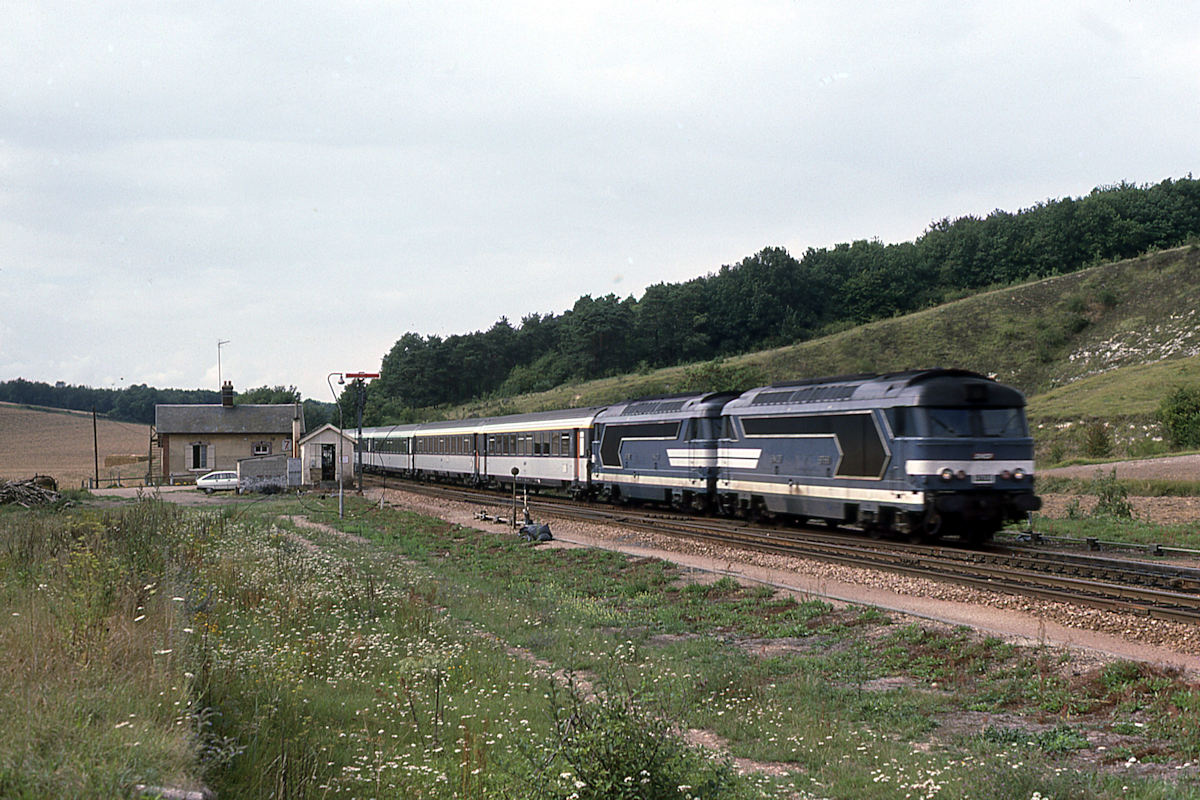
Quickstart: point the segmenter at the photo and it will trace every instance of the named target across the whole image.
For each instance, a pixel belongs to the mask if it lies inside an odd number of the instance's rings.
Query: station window
[[[269,455],[271,452],[271,443],[268,441],[259,441],[254,443],[253,448],[253,456],[260,456]]]
[[[208,445],[205,443],[194,443],[191,445],[190,460],[190,469],[197,470],[208,469]]]

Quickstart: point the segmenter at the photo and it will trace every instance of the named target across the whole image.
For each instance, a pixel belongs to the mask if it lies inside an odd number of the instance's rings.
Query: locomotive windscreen
[[[1024,438],[1029,436],[1025,414],[1022,408],[974,408],[901,407],[894,409],[889,415],[896,436],[950,437]]]

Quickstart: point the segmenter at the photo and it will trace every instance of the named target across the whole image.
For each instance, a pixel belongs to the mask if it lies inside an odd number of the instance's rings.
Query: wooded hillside
[[[699,362],[785,345],[930,307],[992,287],[1009,286],[1177,245],[1200,237],[1200,181],[1191,177],[1140,187],[1124,183],[1095,189],[1087,197],[1046,201],[1014,213],[998,210],[984,218],[966,217],[937,221],[916,241],[893,244],[862,240],[828,249],[810,249],[798,259],[782,248],[769,248],[714,273],[684,283],[652,285],[640,299],[584,296],[562,315],[530,314],[516,327],[503,317],[487,331],[445,337],[405,333],[382,361],[381,378],[372,385],[366,416],[371,423],[416,418],[415,409],[546,390],[561,384],[679,364]],[[1064,343],[1062,331],[1044,330],[1037,346],[1053,350]],[[1096,296],[1077,300],[1104,305],[1113,301],[1100,289]]]

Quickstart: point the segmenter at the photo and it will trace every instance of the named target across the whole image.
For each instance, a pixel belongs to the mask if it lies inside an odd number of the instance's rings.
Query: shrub
[[[1162,424],[1167,437],[1175,447],[1182,448],[1200,447],[1200,386],[1179,386],[1163,400],[1156,414],[1157,418]]]
[[[1097,458],[1104,458],[1111,455],[1113,447],[1112,437],[1106,424],[1098,419],[1088,423],[1084,430],[1084,452],[1088,457]]]
[[[536,762],[531,789],[534,797],[603,800],[625,798],[643,800],[694,798],[732,798],[742,795],[735,770],[728,760],[710,760],[702,751],[689,747],[675,732],[671,723],[645,704],[643,691],[619,684],[616,688],[589,701],[574,682],[568,687],[566,702],[561,702],[557,687],[551,686],[555,733],[544,749],[552,756],[547,760],[534,755]]]
[[[1133,515],[1133,508],[1128,499],[1128,492],[1126,488],[1116,477],[1116,470],[1114,467],[1108,476],[1104,475],[1102,471],[1097,470],[1096,477],[1092,482],[1092,491],[1097,497],[1097,503],[1092,516],[1125,519],[1131,519]]]

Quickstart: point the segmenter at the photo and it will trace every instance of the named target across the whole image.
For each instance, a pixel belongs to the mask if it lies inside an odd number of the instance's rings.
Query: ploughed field
[[[88,478],[94,476],[95,465],[92,417],[90,413],[31,408],[0,402],[0,479],[11,480],[29,478],[35,474],[50,475],[57,480],[61,488],[77,488]],[[112,421],[101,417],[97,419],[96,438],[98,445],[100,478],[102,482],[116,477],[139,478],[145,475],[150,430],[148,425]]]
[[[1200,455],[1192,454],[1162,458],[1130,460],[1099,465],[1078,465],[1038,471],[1040,475],[1088,480],[1100,474],[1109,475],[1114,469],[1117,479],[1139,480],[1200,481]],[[1184,524],[1200,521],[1200,497],[1130,497],[1129,500],[1138,519],[1161,525]],[[1075,498],[1070,495],[1039,492],[1044,502],[1041,514],[1050,517],[1063,517],[1072,500],[1078,499],[1081,511],[1088,513],[1095,504],[1096,497],[1082,496]]]

